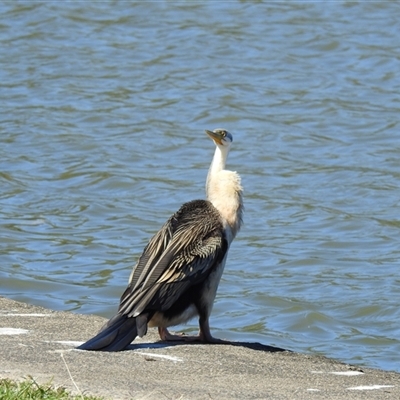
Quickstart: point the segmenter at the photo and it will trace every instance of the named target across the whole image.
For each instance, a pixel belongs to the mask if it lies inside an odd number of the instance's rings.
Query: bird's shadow
[[[181,341],[156,341],[158,342],[140,343],[134,343],[128,346],[127,346],[125,350],[150,349],[155,349],[172,347],[176,346],[201,344],[208,345],[198,341],[187,341],[189,342]],[[229,341],[226,340],[222,343],[214,344],[220,346],[227,346],[242,347],[247,348],[253,350],[262,351],[271,353],[280,352],[291,352],[293,351],[281,348],[267,345],[257,342],[251,342]]]

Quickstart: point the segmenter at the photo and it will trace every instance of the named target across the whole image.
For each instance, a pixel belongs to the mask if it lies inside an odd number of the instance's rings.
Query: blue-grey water
[[[215,147],[203,130],[225,127],[235,138],[228,165],[241,174],[245,193],[245,224],[232,246],[211,319],[212,331],[216,336],[245,341],[257,341],[306,353],[318,353],[349,363],[400,371],[400,134],[400,7],[398,2],[166,2],[0,2],[0,295],[50,308],[111,316],[115,311],[131,269],[148,240],[183,202],[204,196],[204,182]],[[196,320],[183,328],[196,331]]]

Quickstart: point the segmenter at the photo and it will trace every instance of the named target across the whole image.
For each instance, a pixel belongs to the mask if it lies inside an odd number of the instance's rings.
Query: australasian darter
[[[85,350],[120,351],[127,347],[137,336],[145,336],[148,327],[157,327],[161,340],[197,340],[209,343],[223,342],[210,334],[209,319],[219,282],[224,269],[229,247],[241,227],[243,207],[240,176],[235,172],[224,169],[233,138],[230,133],[220,128],[213,131],[205,130],[216,144],[216,151],[209,170],[206,186],[207,200],[196,200],[185,203],[164,225],[153,237],[145,248],[129,278],[129,285],[121,297],[118,313],[105,324],[97,335],[77,348]],[[168,332],[168,327],[183,323],[195,316],[199,316],[199,336],[174,335]]]

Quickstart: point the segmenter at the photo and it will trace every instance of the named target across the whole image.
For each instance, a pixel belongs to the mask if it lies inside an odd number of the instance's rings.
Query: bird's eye
[[[226,131],[222,131],[222,135],[225,139],[226,135]]]

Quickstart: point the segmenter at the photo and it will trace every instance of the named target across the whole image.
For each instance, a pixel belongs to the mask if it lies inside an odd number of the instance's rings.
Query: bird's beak
[[[217,133],[209,130],[205,130],[206,134],[218,144],[222,145],[222,139],[223,137],[221,133]]]

